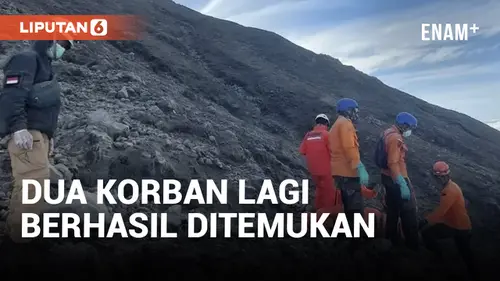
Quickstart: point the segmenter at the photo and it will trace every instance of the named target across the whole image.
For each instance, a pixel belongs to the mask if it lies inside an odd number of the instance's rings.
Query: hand
[[[49,156],[53,156],[54,154],[54,140],[52,137],[49,142]]]
[[[369,175],[363,163],[360,162],[357,167],[358,176],[360,180],[359,180],[361,185],[365,185],[365,186],[369,184]]]
[[[21,129],[23,130],[16,131],[13,135],[13,139],[16,146],[20,148],[20,149],[31,150],[33,146],[33,138],[31,134],[25,129]]]
[[[410,190],[406,181],[402,175],[398,175],[396,179],[396,183],[399,185],[401,194],[401,198],[404,200],[410,200],[410,195],[411,197]]]

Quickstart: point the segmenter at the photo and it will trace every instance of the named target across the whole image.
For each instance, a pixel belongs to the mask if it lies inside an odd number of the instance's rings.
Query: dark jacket
[[[47,55],[47,49],[52,45],[52,41],[36,41],[33,45],[33,49],[13,55],[4,67],[4,76],[3,87],[0,97],[0,121],[3,125],[0,124],[0,138],[22,129],[37,130],[46,134],[49,138],[53,137],[57,127],[58,117],[60,112],[61,102],[59,84],[54,79],[53,71],[50,58]]]

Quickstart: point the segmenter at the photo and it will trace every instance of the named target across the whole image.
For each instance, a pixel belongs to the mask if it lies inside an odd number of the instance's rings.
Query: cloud
[[[487,124],[494,128],[498,130],[500,130],[500,120],[493,120],[485,123]]]
[[[434,80],[433,83],[407,84],[397,87],[406,92],[410,92],[422,99],[433,104],[460,112],[464,113],[483,122],[487,123],[493,120],[499,119],[498,108],[498,104],[500,104],[500,92],[496,89],[500,89],[500,81],[483,83],[472,80],[468,80],[457,78],[458,82],[452,83],[443,83],[438,79]]]
[[[329,54],[366,72],[371,73],[380,69],[397,68],[411,64],[436,63],[460,57],[469,52],[474,52],[472,41],[500,34],[498,16],[500,12],[500,1],[478,1],[437,1],[422,7],[409,9],[388,14],[379,14],[370,18],[353,20],[318,32],[312,35],[296,38],[295,42],[317,52]],[[421,41],[421,23],[476,23],[480,28],[476,35],[469,37],[469,41],[451,42]]]
[[[199,11],[204,14],[219,18],[236,22],[242,25],[274,31],[283,35],[291,33],[301,35],[305,32],[310,31],[311,23],[315,19],[308,16],[304,17],[304,13],[310,15],[322,11],[335,9],[344,6],[349,6],[350,0],[275,0],[271,1],[267,0],[209,0]],[[307,24],[302,24],[307,20]]]
[[[216,17],[234,21],[244,25],[275,31],[302,46],[313,51],[330,55],[367,73],[373,73],[379,70],[395,69],[414,64],[432,64],[455,59],[468,54],[478,54],[471,41],[498,35],[500,31],[498,20],[500,13],[500,1],[480,0],[434,1],[426,5],[393,10],[368,16],[363,15],[358,17],[354,14],[348,20],[340,21],[342,11],[348,13],[350,8],[359,10],[361,2],[342,0],[278,0],[274,1],[262,0],[210,0],[201,8],[200,12]],[[481,28],[476,35],[470,35],[469,42],[452,42],[446,43],[421,40],[421,23],[475,23]],[[321,17],[322,11],[329,11],[329,17]],[[314,21],[320,15],[321,20]],[[297,24],[302,23],[308,19],[307,24]]]
[[[235,21],[236,21],[244,25],[247,21],[252,27],[259,23],[256,19],[264,17],[267,18],[271,15],[284,14],[296,11],[301,8],[308,8],[313,1],[299,0],[278,0],[274,1],[260,0],[247,1],[237,0],[210,0],[199,12],[217,17]]]
[[[449,79],[456,81],[454,84],[462,82],[464,78],[471,78],[479,75],[479,77],[490,74],[495,75],[500,71],[500,61],[488,64],[478,63],[459,64],[448,66],[438,66],[428,69],[417,71],[402,71],[385,75],[379,75],[378,78],[391,84],[400,87],[410,84],[417,84],[422,85],[421,82],[441,81]]]

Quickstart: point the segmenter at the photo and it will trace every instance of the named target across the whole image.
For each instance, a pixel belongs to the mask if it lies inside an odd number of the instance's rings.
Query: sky
[[[500,0],[298,0],[174,0],[175,2],[207,15],[235,22],[243,25],[272,31],[303,47],[315,52],[329,55],[338,59],[345,65],[351,65],[367,74],[375,76],[388,85],[399,89],[434,104],[461,112],[500,129]],[[479,29],[474,33],[468,29],[468,40],[422,40],[422,23],[437,24],[475,24]]]

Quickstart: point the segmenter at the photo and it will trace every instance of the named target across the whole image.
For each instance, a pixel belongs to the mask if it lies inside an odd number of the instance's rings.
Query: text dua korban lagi
[[[309,190],[308,180],[297,181],[290,179],[284,181],[275,187],[271,180],[264,180],[260,190],[253,199],[247,194],[249,190],[245,180],[239,180],[238,186],[229,186],[227,180],[216,181],[207,179],[202,185],[198,180],[191,180],[188,186],[183,187],[179,181],[168,179],[159,182],[155,180],[143,180],[139,182],[128,179],[119,182],[115,180],[97,180],[97,204],[143,204],[168,205],[197,203],[201,205],[218,204],[230,204],[228,194],[229,189],[238,190],[238,203],[242,205],[283,204],[287,205],[308,204]],[[328,218],[328,214],[302,213],[277,213],[272,215],[265,213],[196,213],[187,213],[187,234],[189,238],[212,237],[264,238],[269,237],[281,238],[286,237],[299,238],[306,237],[326,237],[335,238],[340,234],[350,237],[360,237],[362,229],[367,237],[375,237],[375,218],[373,214],[369,215],[366,222],[361,213],[356,215],[351,228],[344,213],[338,214],[332,230],[327,230],[324,225]],[[105,238],[119,237],[124,238],[176,238],[179,233],[169,230],[169,213],[134,213],[128,216],[116,212],[107,218],[105,212],[91,217],[90,213],[79,214],[75,213],[44,213],[40,215],[29,213],[22,213],[22,235],[26,238],[42,237],[47,238],[65,238],[69,237],[84,238],[96,237]],[[41,200],[49,205],[70,204],[88,204],[83,188],[79,180],[72,180],[70,190],[65,190],[65,180],[59,180],[57,196],[50,195],[50,181],[46,180],[43,187],[35,180],[23,180],[22,204],[35,204]],[[34,189],[35,192],[28,193],[29,188]]]

